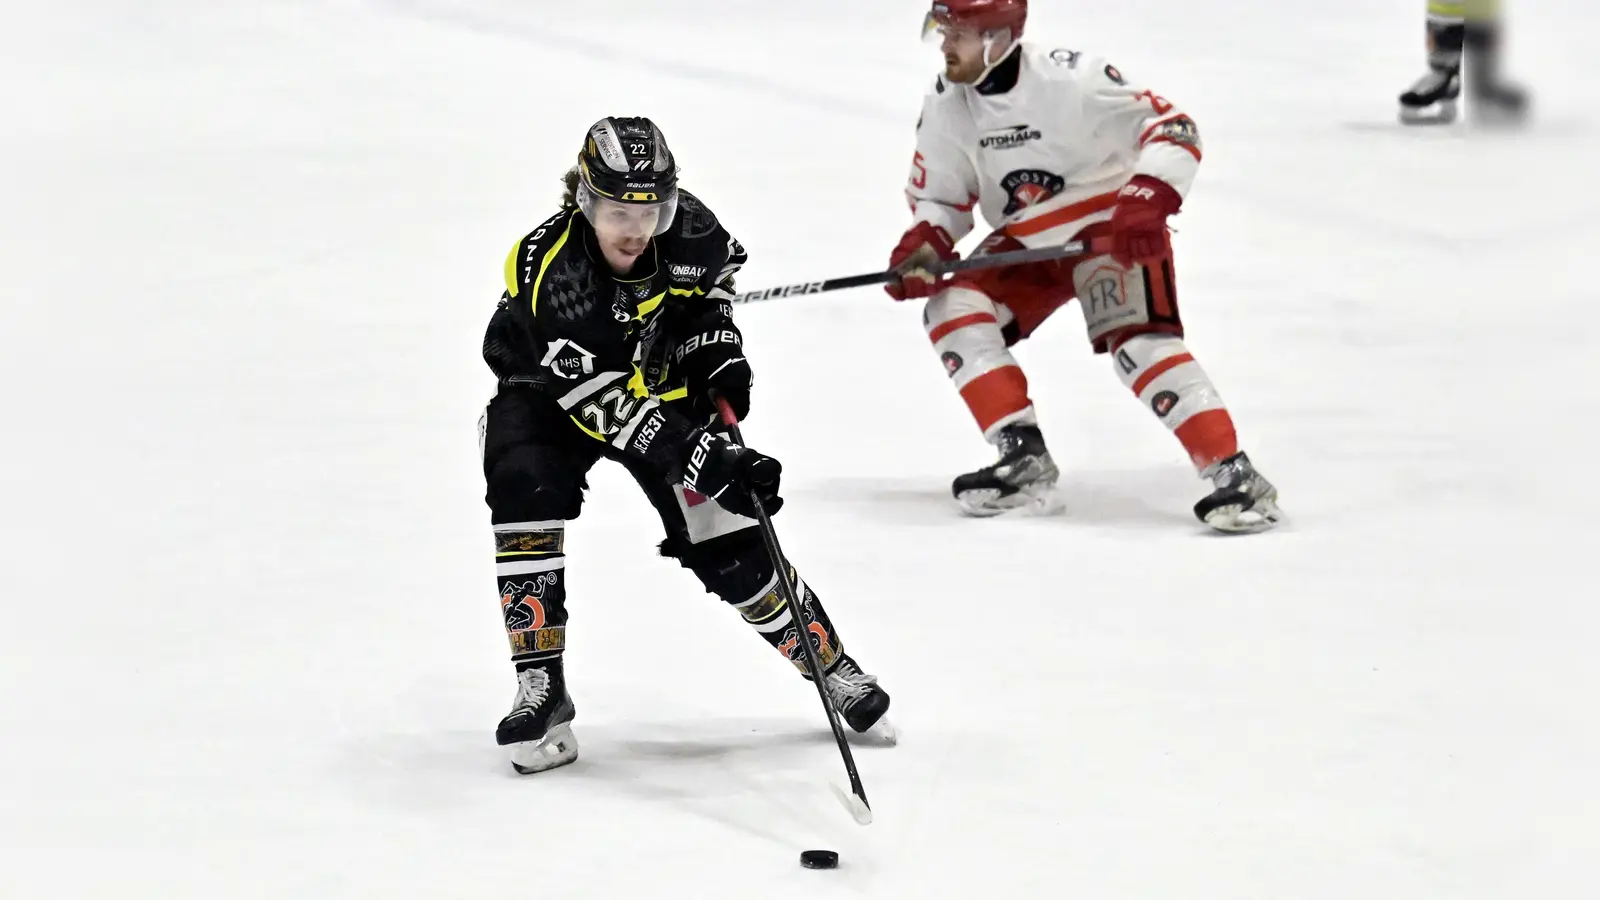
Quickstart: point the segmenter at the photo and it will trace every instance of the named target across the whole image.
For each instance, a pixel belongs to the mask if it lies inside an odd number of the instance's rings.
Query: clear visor
[[[953,22],[947,17],[930,12],[924,17],[923,40],[925,44],[937,47],[943,55],[955,54],[960,58],[975,58],[981,60],[983,70],[976,80],[985,77],[1015,43],[1009,28],[984,30]]]
[[[930,11],[925,15],[922,27],[922,39],[924,43],[936,45],[941,44],[945,41],[946,37],[952,34],[959,38],[964,36],[974,41],[980,40],[984,36],[979,30],[954,24],[945,17],[941,17]]]
[[[671,225],[676,213],[677,193],[675,189],[668,194],[666,201],[655,203],[620,202],[600,197],[580,182],[576,198],[580,209],[597,233],[618,239],[649,238],[664,233]]]

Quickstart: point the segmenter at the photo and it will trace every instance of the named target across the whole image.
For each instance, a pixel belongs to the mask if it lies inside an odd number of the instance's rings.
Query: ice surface
[[[813,692],[677,565],[651,556],[659,527],[625,475],[603,468],[570,540],[572,678],[583,759],[565,770],[517,779],[491,737],[514,692],[495,600],[474,425],[493,384],[477,355],[507,247],[549,211],[585,126],[603,114],[650,114],[670,135],[686,179],[751,250],[743,289],[877,269],[904,225],[903,185],[920,97],[938,61],[918,40],[914,0],[389,0],[121,3],[9,3],[0,63],[0,245],[5,627],[0,627],[0,896],[8,898],[819,898],[1592,898],[1600,849],[1595,477],[1600,72],[1589,4],[1524,0],[1513,10],[1512,63],[1533,85],[1539,119],[1518,137],[1396,126],[1393,97],[1421,72],[1421,3],[1035,3],[1033,38],[1101,53],[1196,116],[1208,153],[1176,238],[1190,344],[1231,403],[1250,453],[1281,489],[1290,525],[1266,537],[1214,539],[1188,513],[1202,491],[1172,438],[1126,393],[1068,310],[1022,349],[1064,479],[1067,512],[1048,518],[965,521],[945,501],[949,477],[990,458],[923,339],[917,312],[872,290],[776,301],[740,312],[758,382],[747,438],[785,461],[789,503],[777,526],[862,662],[893,692],[901,746],[857,750],[877,821],[860,829],[827,794],[842,772]],[[839,871],[802,871],[797,851],[839,849]]]

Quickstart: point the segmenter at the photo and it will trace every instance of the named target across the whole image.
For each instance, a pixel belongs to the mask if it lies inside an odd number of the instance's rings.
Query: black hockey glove
[[[754,490],[768,514],[775,514],[784,503],[778,493],[782,466],[778,460],[732,442],[703,429],[699,429],[690,435],[684,466],[683,487],[712,498],[727,511],[754,518],[757,512],[748,495]]]
[[[737,418],[742,421],[749,414],[752,379],[751,367],[742,352],[742,337],[738,329],[729,322],[690,337],[679,345],[675,353],[675,361],[684,375],[697,422],[718,422],[718,413],[711,395],[718,394],[727,399]]]

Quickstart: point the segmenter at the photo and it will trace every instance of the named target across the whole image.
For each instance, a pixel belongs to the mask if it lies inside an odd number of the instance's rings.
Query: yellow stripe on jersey
[[[504,277],[507,293],[510,298],[515,299],[519,292],[519,280],[517,276],[517,263],[523,240],[519,239],[513,246],[506,257],[504,265]]]
[[[657,399],[662,402],[670,402],[682,400],[688,398],[688,388],[685,386],[673,390],[658,396]]]
[[[1445,18],[1460,18],[1464,16],[1466,4],[1463,0],[1430,0],[1427,4],[1427,15]]]
[[[633,373],[628,382],[626,388],[634,397],[643,399],[649,397],[649,393],[645,383],[644,375],[641,369],[635,364],[633,367]]]
[[[705,290],[699,287],[689,289],[673,288],[669,288],[668,292],[676,296],[680,296],[691,297],[706,294]]]
[[[603,435],[589,427],[576,415],[571,415],[570,418],[583,432],[594,438],[603,442],[608,441],[607,436]]]
[[[636,308],[636,319],[642,321],[646,316],[657,308],[663,302],[665,295],[665,291],[639,303]]]
[[[570,235],[575,217],[569,217],[567,225],[560,236],[544,256],[540,265],[538,273],[532,284],[530,301],[532,312],[537,316],[537,306],[540,286],[547,270],[553,260],[564,246]]]

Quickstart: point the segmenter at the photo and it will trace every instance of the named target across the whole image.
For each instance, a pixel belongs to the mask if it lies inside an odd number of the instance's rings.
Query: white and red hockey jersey
[[[979,85],[954,84],[940,77],[924,103],[907,195],[916,220],[943,226],[956,241],[972,231],[974,203],[992,229],[1002,229],[1029,247],[1068,242],[1085,226],[1109,220],[1117,191],[1136,173],[1156,177],[1186,196],[1197,172],[1202,147],[1195,123],[1164,97],[1131,84],[1104,59],[1065,49],[1044,49],[1025,41]]]

